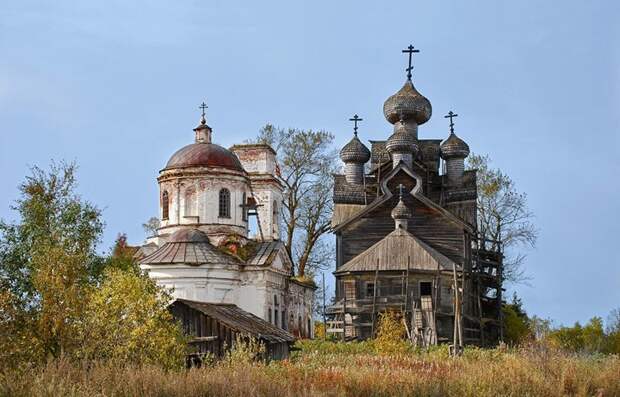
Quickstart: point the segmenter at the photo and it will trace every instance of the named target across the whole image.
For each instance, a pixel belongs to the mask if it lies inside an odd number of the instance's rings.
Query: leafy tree
[[[75,164],[52,163],[49,172],[35,166],[31,170],[31,174],[19,188],[21,195],[13,208],[20,215],[17,223],[0,222],[0,288],[10,292],[16,306],[33,320],[30,324],[45,355],[58,356],[76,347],[75,326],[79,323],[84,301],[84,290],[100,263],[96,250],[103,228],[99,210],[93,205],[81,199],[75,192]]]
[[[186,339],[179,324],[175,323],[167,308],[172,299],[163,288],[159,287],[148,276],[109,267],[105,272],[102,284],[91,291],[86,309],[81,333],[83,346],[79,355],[91,360],[141,364],[159,364],[169,369],[182,366],[186,352]]]
[[[63,163],[52,163],[49,172],[35,166],[31,168],[31,174],[19,188],[21,196],[12,208],[20,214],[17,223],[0,222],[0,287],[10,290],[24,307],[36,306],[42,303],[34,285],[35,274],[45,262],[46,251],[53,250],[56,255],[60,249],[68,256],[79,257],[85,262],[80,264],[88,275],[95,273],[100,263],[95,249],[103,230],[103,223],[100,218],[100,210],[90,203],[82,200],[75,192],[76,184],[75,175],[76,165]]]
[[[490,168],[490,157],[472,154],[468,159],[467,168],[477,170],[477,184],[478,190],[477,215],[478,231],[483,239],[482,248],[494,250],[500,248],[497,242],[501,242],[506,256],[504,262],[504,279],[513,282],[521,282],[527,279],[522,268],[526,255],[518,250],[523,247],[535,247],[538,235],[538,231],[533,222],[534,215],[528,208],[526,194],[517,191],[514,181],[499,169]]]
[[[128,272],[139,273],[140,270],[137,262],[133,256],[136,252],[136,248],[129,246],[127,242],[127,238],[126,234],[119,234],[108,258],[104,261],[105,265],[105,269],[112,268]]]
[[[593,317],[582,329],[582,335],[584,347],[584,350],[589,353],[599,352],[603,351],[604,345],[605,347],[606,337],[603,326],[603,322],[602,318],[598,317]]]
[[[531,335],[528,318],[527,314],[523,308],[521,299],[517,297],[516,293],[514,293],[511,303],[504,304],[502,308],[503,313],[504,331],[504,341],[509,344],[516,345],[522,342]]]
[[[34,333],[34,322],[32,317],[29,312],[23,310],[19,301],[8,289],[0,289],[0,369],[14,369],[22,363],[28,363],[32,361],[32,358],[42,357],[42,347]]]
[[[552,324],[553,324],[551,319],[544,319],[534,315],[529,320],[529,327],[531,332],[536,341],[541,341],[545,340],[552,331]]]
[[[335,170],[334,165],[337,159],[337,152],[331,147],[334,137],[330,132],[293,129],[281,129],[267,123],[260,131],[256,142],[270,144],[278,154],[278,162],[281,168],[281,179],[285,186],[284,213],[284,238],[286,248],[296,264],[298,276],[303,276],[307,273],[311,274],[320,269],[327,268],[334,256],[330,244],[322,238],[330,229],[330,222],[332,211],[331,193],[333,188],[332,174]]]

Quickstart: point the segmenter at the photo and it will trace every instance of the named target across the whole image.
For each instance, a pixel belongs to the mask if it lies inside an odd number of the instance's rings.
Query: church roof
[[[247,259],[246,264],[248,265],[257,266],[270,265],[273,261],[277,255],[280,249],[284,247],[284,243],[278,240],[276,241],[267,241],[258,243],[257,247],[253,255]]]
[[[454,158],[463,158],[467,157],[470,153],[470,149],[466,142],[464,141],[452,132],[446,140],[442,143],[440,147],[441,153],[441,157],[445,159]]]
[[[197,142],[186,146],[180,149],[172,155],[167,164],[165,170],[190,167],[214,167],[230,169],[235,171],[244,172],[243,166],[235,154],[223,147],[212,143]]]
[[[140,260],[141,264],[157,265],[162,264],[185,264],[198,266],[207,263],[229,265],[238,265],[242,264],[239,260],[222,252],[210,244],[208,237],[205,233],[196,229],[182,229],[172,234],[167,242],[155,251]]]
[[[370,152],[368,148],[360,141],[356,133],[353,138],[342,148],[340,152],[340,156],[341,160],[345,163],[363,163],[367,162],[370,158]]]
[[[430,101],[416,90],[411,80],[408,79],[401,89],[387,99],[384,104],[384,114],[387,120],[393,124],[402,119],[406,120],[411,119],[415,120],[419,126],[429,120],[431,116],[432,110]]]
[[[410,233],[402,229],[398,228],[378,242],[336,270],[335,274],[354,272],[395,271],[406,271],[409,262],[409,270],[438,271],[452,271],[454,262]]]
[[[216,320],[234,330],[241,333],[254,336],[272,343],[276,343],[287,342],[291,343],[295,341],[295,337],[288,332],[262,319],[255,315],[244,310],[233,304],[210,303],[200,302],[182,299],[177,299],[173,304],[182,304],[200,312]]]

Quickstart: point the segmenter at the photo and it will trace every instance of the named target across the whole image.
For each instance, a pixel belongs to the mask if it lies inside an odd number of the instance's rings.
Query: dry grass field
[[[395,351],[380,354],[372,343],[337,344],[315,341],[298,343],[300,350],[288,361],[266,363],[251,363],[246,360],[230,359],[198,369],[173,371],[167,371],[154,367],[129,367],[105,365],[82,366],[59,360],[42,368],[1,374],[0,379],[0,395],[5,396],[286,396],[574,396],[620,396],[620,359],[616,356],[579,356],[539,347],[485,350],[479,349],[467,349],[461,358],[449,358],[445,347],[439,347],[429,352]]]

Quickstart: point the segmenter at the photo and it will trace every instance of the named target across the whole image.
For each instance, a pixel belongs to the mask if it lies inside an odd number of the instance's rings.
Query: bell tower
[[[243,144],[234,146],[229,149],[237,156],[247,173],[250,181],[250,199],[245,208],[254,208],[258,217],[259,232],[257,237],[267,241],[280,239],[280,221],[284,187],[279,178],[279,172],[276,160],[276,153],[268,144]]]

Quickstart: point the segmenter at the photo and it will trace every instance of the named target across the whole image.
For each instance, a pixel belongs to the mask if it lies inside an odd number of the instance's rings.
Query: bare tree
[[[477,186],[478,190],[477,217],[478,232],[482,238],[482,248],[494,250],[499,248],[499,241],[503,246],[505,256],[504,265],[504,276],[507,281],[514,282],[523,282],[527,280],[523,267],[526,256],[522,249],[535,246],[539,232],[533,222],[535,216],[528,208],[526,194],[518,192],[512,179],[500,170],[489,168],[490,157],[472,154],[468,159],[468,169],[477,169]]]
[[[267,123],[260,131],[256,141],[269,144],[276,150],[280,167],[281,179],[285,187],[284,209],[283,218],[285,247],[295,262],[298,276],[313,275],[316,271],[328,267],[334,251],[323,237],[330,229],[330,222],[332,211],[331,193],[333,186],[332,174],[337,161],[337,152],[332,146],[334,136],[330,133],[322,130],[318,131],[294,129],[281,129]]]
[[[159,218],[155,217],[151,217],[143,224],[142,225],[143,228],[147,237],[155,236],[157,233],[157,229],[159,228],[160,224]]]

